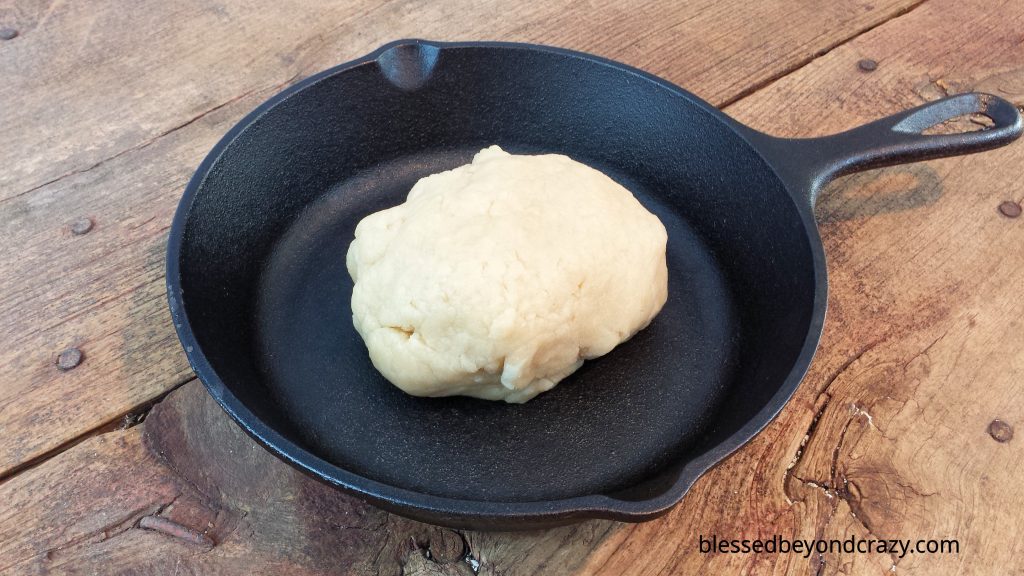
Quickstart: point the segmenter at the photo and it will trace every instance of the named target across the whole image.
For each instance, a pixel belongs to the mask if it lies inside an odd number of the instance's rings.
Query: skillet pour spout
[[[841,174],[890,164],[979,151],[1007,144],[1021,135],[1021,116],[1011,104],[992,95],[966,94],[945,99],[836,135],[805,139],[774,138],[740,124],[685,90],[645,72],[595,56],[546,46],[489,42],[440,43],[406,39],[383,47],[370,55],[311,76],[267,100],[232,128],[204,159],[185,190],[171,228],[167,257],[168,300],[175,327],[195,373],[231,418],[277,457],[334,487],[401,515],[451,527],[506,530],[547,527],[596,517],[638,522],[661,515],[682,499],[696,479],[764,429],[791,397],[811,362],[824,323],[827,291],[825,256],[811,207],[825,182]],[[475,152],[494,143],[514,153],[558,152],[598,169],[625,186],[664,223],[668,234],[669,299],[650,326],[605,356],[589,362],[556,388],[521,406],[466,398],[413,398],[392,387],[373,367],[351,320],[351,289],[344,256],[360,218],[401,202],[418,178],[469,162]],[[929,134],[929,127],[974,112],[991,118],[992,126],[977,132]]]

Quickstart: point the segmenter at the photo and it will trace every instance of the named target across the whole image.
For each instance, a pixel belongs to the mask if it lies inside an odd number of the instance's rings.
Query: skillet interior
[[[626,69],[569,53],[512,47],[406,45],[393,48],[376,59],[315,80],[254,118],[197,175],[187,196],[178,263],[183,309],[200,350],[219,383],[255,416],[251,428],[270,427],[306,451],[286,454],[333,481],[344,471],[416,493],[475,501],[522,503],[604,494],[630,501],[662,496],[686,463],[713,451],[766,407],[789,376],[811,331],[815,290],[813,254],[804,218],[781,182],[732,126],[679,91]],[[366,214],[399,203],[418,177],[467,162],[475,151],[494,142],[514,152],[560,152],[602,170],[630,189],[669,229],[670,299],[650,328],[528,404],[515,406],[462,398],[421,399],[404,396],[375,372],[351,323],[344,258],[356,222]]]

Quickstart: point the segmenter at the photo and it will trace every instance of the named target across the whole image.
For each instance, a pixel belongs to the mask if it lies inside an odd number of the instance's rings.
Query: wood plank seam
[[[166,398],[169,394],[195,380],[195,375],[186,378],[175,384],[164,392],[142,402],[106,422],[68,440],[56,447],[42,454],[8,470],[0,475],[0,486],[21,474],[43,464],[47,461],[71,449],[85,441],[93,437],[113,432],[126,430],[142,423],[156,405]]]

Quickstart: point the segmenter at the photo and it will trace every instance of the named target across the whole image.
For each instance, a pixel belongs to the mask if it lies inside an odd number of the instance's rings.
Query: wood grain
[[[848,0],[826,3],[661,2],[652,0],[625,4],[605,0],[533,3],[515,10],[498,1],[434,3],[415,2],[251,3],[144,2],[127,11],[121,3],[21,2],[0,7],[0,24],[18,29],[19,36],[0,45],[0,124],[4,125],[5,143],[0,153],[0,232],[6,249],[0,257],[0,361],[5,368],[0,387],[0,479],[88,431],[111,423],[192,376],[175,340],[164,300],[163,257],[167,228],[187,178],[218,138],[247,111],[282,87],[316,71],[360,55],[396,37],[421,36],[441,39],[490,38],[556,44],[614,57],[677,81],[721,105],[915,4],[913,0]],[[66,373],[54,369],[54,358],[66,347],[78,346],[85,354],[84,364]],[[85,216],[96,222],[89,234],[71,235],[69,224]]]
[[[680,506],[661,519],[636,526],[597,521],[557,530],[516,534],[462,534],[480,574],[824,574],[1015,574],[1024,572],[1021,475],[1024,467],[1020,437],[1000,442],[988,432],[995,418],[1017,428],[1024,419],[1024,335],[1019,287],[1024,284],[1024,218],[1009,219],[996,209],[1002,201],[1024,201],[1024,145],[1018,143],[993,152],[872,172],[843,179],[824,192],[818,210],[829,260],[830,308],[822,343],[809,375],[781,416],[750,444],[699,481]],[[321,488],[261,451],[233,427],[194,382],[159,403],[142,427],[100,435],[0,484],[0,573],[54,572],[160,574],[464,574],[469,564],[459,559],[454,534],[387,515]],[[982,88],[1024,104],[1024,10],[1018,2],[933,0],[835,49],[727,108],[728,113],[769,133],[809,136],[839,130],[951,92]],[[817,556],[698,553],[697,536],[703,534],[732,538],[782,536],[790,538],[959,538],[959,555],[826,554]],[[231,104],[108,165],[76,176],[107,184],[139,154],[188,150],[198,158],[204,150],[176,141],[215,133],[234,113]],[[160,515],[211,537],[213,548],[137,526],[141,517]],[[146,192],[147,202],[172,193],[174,174],[167,173],[166,192]],[[863,57],[877,60],[878,69],[867,74],[856,66]],[[426,547],[439,550],[441,562],[427,560]]]
[[[508,6],[495,0],[436,3],[411,1],[306,3],[294,0],[255,5],[244,2],[149,2],[130,11],[113,2],[99,5],[43,0],[0,7],[0,22],[19,31],[16,41],[5,43],[0,71],[7,81],[0,85],[0,100],[11,103],[2,113],[9,144],[0,150],[0,163],[9,167],[0,176],[0,199],[23,194],[69,174],[75,174],[138,147],[248,93],[281,83],[363,54],[381,44],[402,37],[428,37],[436,39],[497,39],[555,44],[612,56],[692,86],[713,102],[723,102],[778,75],[852,35],[918,3],[913,0],[847,1],[823,4],[775,2],[753,3],[697,1],[674,3],[649,1],[625,4],[607,1],[530,3],[511,13]]]
[[[0,500],[17,504],[0,510],[0,574],[233,574],[244,575],[383,574],[472,576],[475,562],[481,574],[507,574],[496,566],[532,566],[540,571],[571,572],[585,561],[589,546],[563,546],[567,543],[594,544],[617,525],[609,522],[591,522],[544,532],[509,534],[474,534],[470,542],[457,532],[396,517],[348,497],[296,471],[263,450],[226,417],[197,381],[172,393],[152,411],[142,426],[98,436],[51,460],[0,485]],[[483,559],[476,550],[488,551]]]

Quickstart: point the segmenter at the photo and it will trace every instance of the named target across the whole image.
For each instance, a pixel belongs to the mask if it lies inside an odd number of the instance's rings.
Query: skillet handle
[[[936,158],[973,153],[1004,146],[1022,135],[1022,116],[1013,104],[996,96],[980,93],[966,93],[934,101],[838,134],[818,138],[796,139],[777,138],[758,133],[755,139],[783,177],[807,193],[812,207],[821,188],[835,177],[857,171]],[[977,113],[991,118],[992,125],[976,131],[944,134],[924,134],[928,129],[958,117]]]

